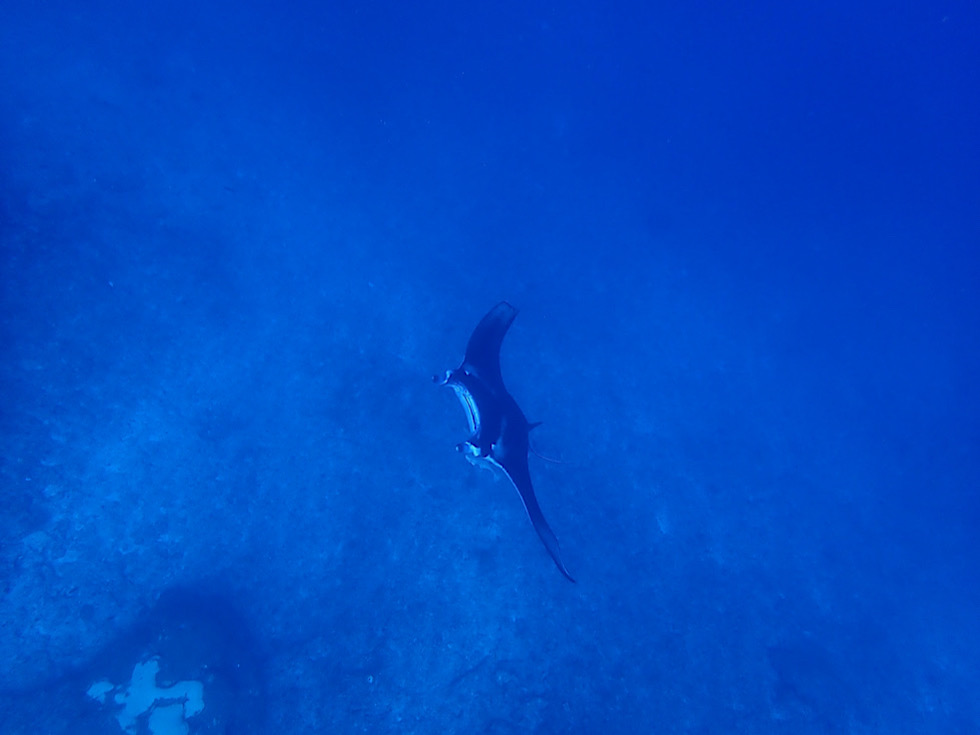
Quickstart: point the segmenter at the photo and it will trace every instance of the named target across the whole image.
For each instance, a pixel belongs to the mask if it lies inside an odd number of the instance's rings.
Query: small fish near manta
[[[520,495],[532,524],[561,573],[570,581],[575,582],[561,560],[558,540],[546,521],[534,493],[528,466],[529,433],[537,424],[529,423],[516,401],[507,391],[502,380],[499,356],[502,342],[518,311],[507,302],[501,302],[491,309],[478,324],[468,342],[463,363],[458,367],[432,379],[438,384],[452,388],[466,411],[471,434],[469,439],[457,445],[457,450],[475,465],[488,465],[506,475]]]

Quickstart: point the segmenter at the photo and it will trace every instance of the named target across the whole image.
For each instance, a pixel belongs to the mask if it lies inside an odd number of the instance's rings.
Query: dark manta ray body
[[[472,436],[456,447],[471,463],[488,465],[504,473],[519,493],[532,524],[558,568],[568,580],[574,581],[561,559],[558,540],[546,521],[534,494],[528,466],[529,432],[536,424],[530,424],[514,399],[507,391],[502,381],[499,357],[502,342],[518,311],[507,302],[501,302],[485,315],[471,335],[462,365],[434,379],[437,383],[451,387],[459,398],[466,412]]]

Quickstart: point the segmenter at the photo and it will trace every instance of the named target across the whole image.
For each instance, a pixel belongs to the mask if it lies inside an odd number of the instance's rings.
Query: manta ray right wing
[[[534,493],[528,466],[526,452],[523,456],[510,454],[504,457],[495,457],[494,461],[498,464],[514,486],[521,498],[529,518],[533,526],[555,564],[563,575],[572,582],[576,581],[571,575],[565,566],[561,558],[558,539],[546,521]]]

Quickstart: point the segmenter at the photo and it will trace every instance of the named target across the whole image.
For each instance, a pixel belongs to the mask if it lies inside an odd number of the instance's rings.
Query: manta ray
[[[519,494],[533,526],[557,567],[568,580],[575,582],[562,561],[558,540],[546,521],[534,493],[528,465],[529,433],[538,424],[529,422],[515,400],[506,389],[502,380],[499,355],[502,342],[517,313],[517,309],[505,301],[492,308],[481,320],[470,337],[462,363],[459,367],[433,379],[437,384],[451,387],[466,411],[471,437],[455,448],[476,466],[486,466],[503,473],[511,482]]]

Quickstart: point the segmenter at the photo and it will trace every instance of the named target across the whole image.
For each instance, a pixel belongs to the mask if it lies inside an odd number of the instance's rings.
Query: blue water
[[[0,9],[0,671],[0,733],[42,733],[962,733],[980,732],[980,388],[980,13],[975,3],[696,3],[60,2],[6,1]],[[577,585],[555,569],[510,485],[468,465],[453,449],[468,436],[462,407],[430,377],[457,365],[476,321],[500,299],[521,309],[502,349],[505,384],[538,429],[530,468],[539,500]]]

